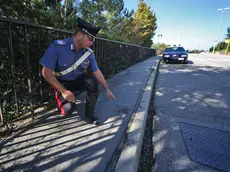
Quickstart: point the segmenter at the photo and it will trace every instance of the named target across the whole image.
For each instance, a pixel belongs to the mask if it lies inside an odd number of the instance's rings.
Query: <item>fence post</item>
[[[18,98],[16,88],[16,83],[15,70],[14,55],[13,47],[12,38],[11,24],[12,23],[8,22],[9,39],[9,45],[11,60],[11,68],[12,78],[13,88],[16,108],[16,115],[19,116],[19,111]]]
[[[29,56],[28,43],[27,30],[27,26],[25,23],[24,28],[24,34],[25,42],[26,58],[27,74],[28,87],[29,99],[30,109],[32,117],[32,124],[34,121],[34,113],[32,100],[33,92],[32,94],[31,80],[30,67]]]
[[[2,111],[2,107],[0,103],[0,121],[1,123],[0,124],[4,124],[4,120]]]
[[[39,72],[38,70],[39,82],[39,88],[40,90],[39,89],[40,95],[40,104],[44,103],[43,102],[43,98],[42,83],[41,68],[39,62],[38,64],[39,68],[38,66]],[[37,28],[37,35],[38,47],[38,51],[39,57],[41,55],[41,51],[40,38],[40,28]]]

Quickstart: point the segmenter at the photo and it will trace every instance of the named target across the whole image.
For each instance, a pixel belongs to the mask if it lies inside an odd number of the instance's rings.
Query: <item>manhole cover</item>
[[[179,123],[182,134],[186,147],[186,148],[191,159],[192,160],[199,163],[215,168],[222,170],[229,171],[230,171],[230,133],[228,132],[223,131],[194,125],[186,123]]]

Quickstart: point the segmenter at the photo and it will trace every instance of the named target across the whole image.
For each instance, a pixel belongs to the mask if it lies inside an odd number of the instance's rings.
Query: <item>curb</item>
[[[128,131],[127,132],[127,137],[120,156],[115,169],[115,172],[137,172],[138,170],[140,156],[142,145],[144,134],[148,112],[148,109],[153,89],[158,71],[160,62],[160,60],[157,60],[155,64],[152,67],[152,72],[148,81],[145,87],[140,101],[138,107],[136,111],[133,115],[134,115],[132,123]]]

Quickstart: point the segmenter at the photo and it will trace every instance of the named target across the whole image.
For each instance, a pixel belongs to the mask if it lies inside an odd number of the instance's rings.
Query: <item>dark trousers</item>
[[[66,81],[60,80],[60,83],[67,89],[71,91],[75,94],[78,92],[86,91],[86,103],[85,114],[86,116],[91,115],[94,113],[95,106],[97,101],[98,95],[99,94],[98,83],[95,77],[86,75],[87,74],[84,74],[82,75],[76,79],[71,81]],[[75,104],[75,103],[67,101],[68,100],[64,99],[62,95],[57,89],[53,88],[55,95],[57,106],[61,114],[64,115],[71,114],[74,110],[76,105]]]

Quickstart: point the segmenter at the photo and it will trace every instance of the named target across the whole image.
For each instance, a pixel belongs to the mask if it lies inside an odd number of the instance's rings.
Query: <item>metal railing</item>
[[[45,26],[37,25],[15,20],[8,19],[0,17],[0,64],[0,113],[1,123],[10,121],[29,112],[32,116],[32,122],[34,117],[34,109],[39,106],[43,105],[44,102],[49,102],[52,96],[50,89],[50,87],[41,75],[41,66],[39,65],[39,61],[42,55],[51,42],[56,39],[63,39],[72,36],[72,32]],[[156,50],[148,48],[100,38],[96,38],[93,48],[99,67],[107,78],[129,67],[154,55]]]

